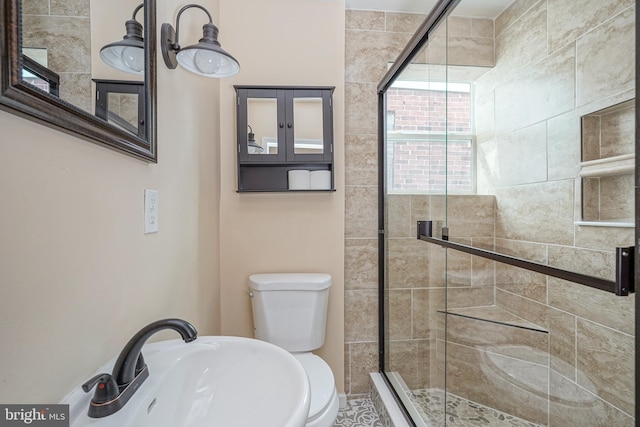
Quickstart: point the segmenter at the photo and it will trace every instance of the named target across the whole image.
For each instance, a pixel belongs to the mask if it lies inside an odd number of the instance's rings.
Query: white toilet
[[[283,273],[279,274],[254,274],[249,277],[255,332],[255,338],[275,344],[291,352],[304,367],[308,376],[311,390],[311,402],[306,427],[331,427],[337,416],[339,405],[338,395],[333,374],[327,363],[311,352],[324,344],[329,288],[331,284],[331,276],[327,274],[313,273]]]

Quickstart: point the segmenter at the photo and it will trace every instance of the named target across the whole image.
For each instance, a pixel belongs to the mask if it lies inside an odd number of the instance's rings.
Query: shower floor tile
[[[334,427],[382,427],[381,423],[372,402],[369,398],[364,398],[360,399],[347,400],[347,407],[339,411]]]
[[[447,396],[446,415],[443,411],[444,391],[432,389],[412,390],[411,399],[425,421],[432,426],[444,426],[446,416],[446,426],[453,426],[469,427],[482,426],[511,427],[542,427],[542,426],[499,411],[494,409],[457,396],[448,392]]]

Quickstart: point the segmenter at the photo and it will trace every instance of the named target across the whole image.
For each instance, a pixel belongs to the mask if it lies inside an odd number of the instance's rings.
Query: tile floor
[[[443,390],[429,389],[412,391],[411,399],[422,416],[432,426],[444,426],[446,416],[446,426],[453,426],[470,427],[481,426],[504,427],[541,427],[533,423],[463,398],[450,393],[447,394],[446,411],[443,411],[444,394]]]
[[[446,426],[467,427],[485,426],[500,427],[539,427],[538,425],[451,394],[448,395],[446,414],[443,410],[444,393],[440,390],[415,390],[411,398],[418,410],[431,426],[444,426],[446,421]],[[334,427],[383,427],[370,398],[364,398],[358,399],[348,400],[346,408],[339,411]]]
[[[369,398],[347,400],[347,407],[339,411],[338,416],[334,424],[334,427],[382,427],[382,426],[372,402]]]

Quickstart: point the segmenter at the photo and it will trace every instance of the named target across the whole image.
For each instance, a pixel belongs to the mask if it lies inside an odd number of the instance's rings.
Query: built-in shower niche
[[[634,225],[634,206],[635,128],[635,116],[634,99],[582,116],[582,161],[580,165],[581,193],[581,218],[580,225],[613,226],[626,226],[630,227]]]

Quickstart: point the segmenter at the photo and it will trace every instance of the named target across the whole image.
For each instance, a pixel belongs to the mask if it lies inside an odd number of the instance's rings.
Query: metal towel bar
[[[613,293],[619,296],[626,296],[635,291],[634,280],[634,247],[624,247],[616,249],[616,280],[613,281],[566,270],[551,266],[501,254],[496,252],[473,247],[448,240],[448,233],[444,233],[442,238],[432,238],[432,221],[417,221],[418,239],[423,241],[484,258],[543,274]]]

